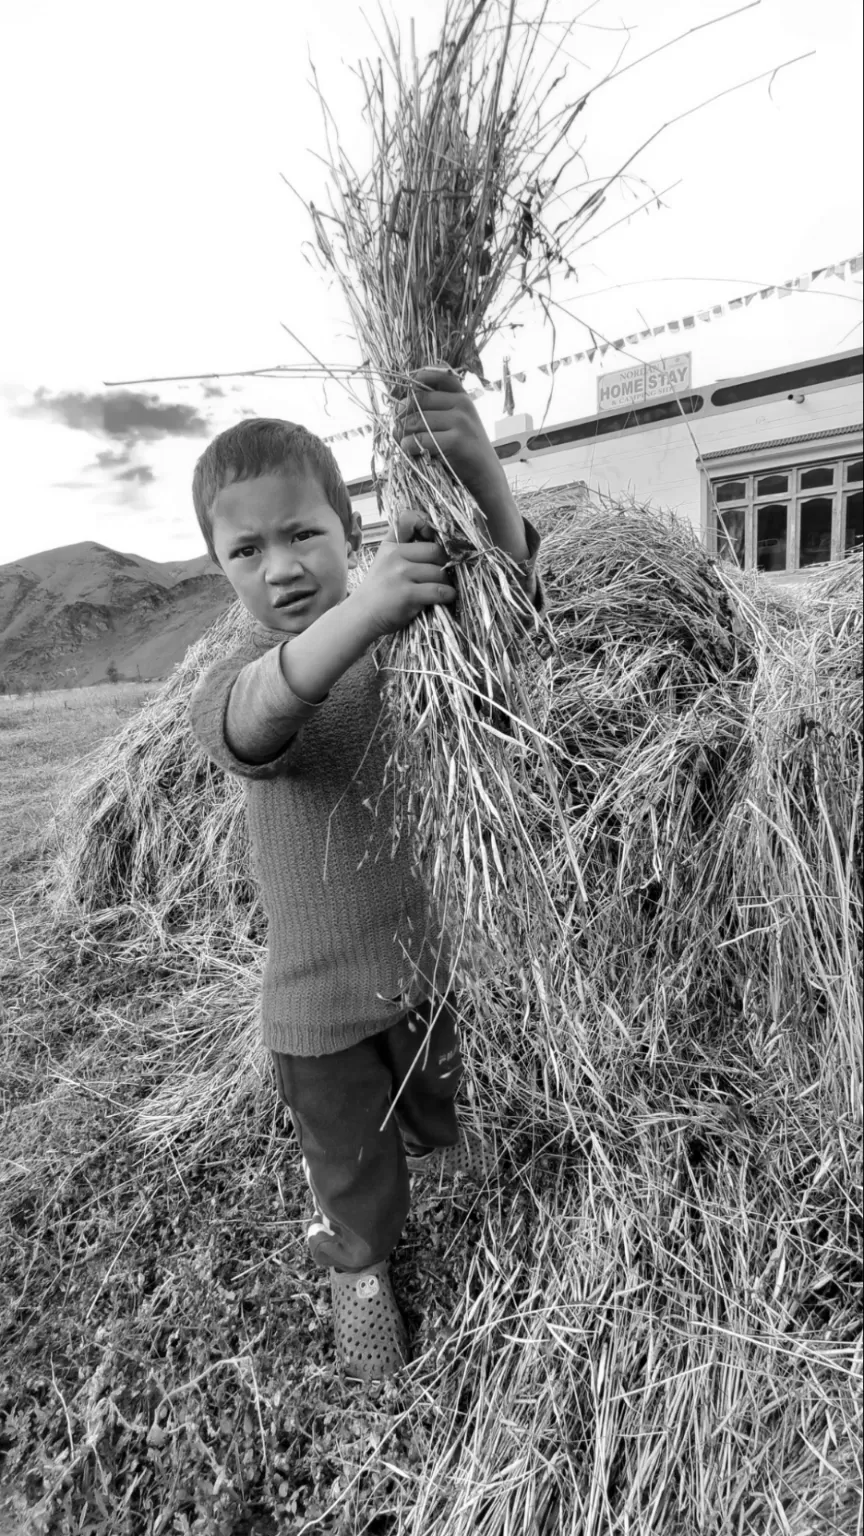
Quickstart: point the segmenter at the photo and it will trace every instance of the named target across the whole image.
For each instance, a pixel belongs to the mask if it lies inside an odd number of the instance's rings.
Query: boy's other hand
[[[412,457],[421,457],[424,452],[446,461],[469,492],[480,504],[506,484],[506,477],[476,409],[457,374],[447,367],[428,367],[414,372],[404,400],[397,404],[394,431],[402,449]]]
[[[398,534],[388,530],[363,581],[351,597],[361,607],[373,633],[380,636],[401,630],[426,607],[454,602],[457,593],[443,568],[448,557],[423,518],[417,514],[403,513],[399,519]]]

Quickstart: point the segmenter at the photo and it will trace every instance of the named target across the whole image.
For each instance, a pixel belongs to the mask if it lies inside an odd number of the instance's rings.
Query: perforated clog
[[[338,1365],[346,1378],[368,1385],[394,1375],[408,1360],[407,1334],[404,1321],[393,1292],[386,1261],[359,1272],[342,1272],[330,1269],[334,1332]]]
[[[456,1144],[445,1148],[432,1149],[424,1153],[420,1153],[406,1146],[406,1161],[410,1174],[430,1174],[438,1180],[439,1188],[459,1177],[480,1185],[484,1181],[491,1169],[494,1159],[491,1146],[482,1136],[459,1125],[459,1139]]]

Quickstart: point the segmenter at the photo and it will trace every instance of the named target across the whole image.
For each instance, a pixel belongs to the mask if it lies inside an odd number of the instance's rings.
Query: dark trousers
[[[364,1269],[385,1259],[399,1240],[410,1208],[410,1184],[404,1149],[423,1150],[456,1144],[458,1131],[454,1100],[463,1072],[454,1012],[447,1000],[434,1004],[437,1016],[430,1031],[431,1004],[420,1004],[387,1029],[344,1050],[324,1056],[302,1057],[272,1052],[279,1097],[289,1110],[316,1210],[306,1235],[315,1262],[349,1272]]]

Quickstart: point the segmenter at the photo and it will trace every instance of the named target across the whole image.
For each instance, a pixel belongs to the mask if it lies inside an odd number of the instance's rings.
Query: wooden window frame
[[[846,510],[849,495],[862,488],[861,481],[849,486],[846,480],[846,465],[862,458],[862,442],[859,434],[850,433],[848,441],[824,442],[763,449],[754,454],[729,455],[726,459],[703,465],[703,538],[709,553],[718,557],[717,512],[745,507],[744,569],[748,571],[756,570],[758,507],[783,503],[788,505],[786,570],[762,573],[777,580],[816,569],[818,564],[800,566],[799,559],[801,502],[822,496],[833,499],[830,560],[842,558],[845,544]],[[800,489],[801,473],[824,464],[834,467],[834,486]],[[756,497],[755,490],[757,480],[771,474],[789,475],[788,492]],[[728,480],[744,480],[747,487],[744,498],[717,504],[714,492],[715,485]]]

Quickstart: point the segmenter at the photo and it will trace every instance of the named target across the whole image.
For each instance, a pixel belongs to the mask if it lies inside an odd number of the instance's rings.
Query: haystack
[[[838,828],[855,828],[856,753],[860,730],[860,615],[854,601],[854,561],[793,595],[718,567],[683,524],[649,509],[536,492],[520,502],[544,536],[539,565],[556,642],[554,664],[545,663],[539,723],[554,749],[571,836],[579,851],[581,884],[577,884],[538,784],[531,827],[532,852],[567,940],[547,951],[501,948],[493,931],[479,955],[472,1010],[485,1026],[493,995],[510,1016],[532,1010],[539,985],[565,1038],[579,1040],[584,1069],[596,1064],[596,1033],[608,1034],[613,1009],[632,1036],[656,1027],[656,987],[661,981],[667,1007],[712,1031],[735,1022],[745,980],[751,1008],[758,967],[768,966],[760,1006],[776,1031],[826,1008],[825,986],[812,990],[813,960],[801,952],[796,970],[783,972],[790,943],[806,950],[818,925],[820,955],[852,955],[854,907],[842,890],[789,922],[795,883],[806,879],[827,897],[833,879],[855,880],[854,857],[839,866],[830,848]],[[249,619],[237,604],[194,646],[160,691],[83,772],[61,812],[54,898],[59,910],[79,913],[92,937],[158,958],[188,948],[201,975],[210,959],[245,965],[264,939],[263,918],[249,868],[241,786],[204,758],[188,731],[184,706],[200,673],[241,639]],[[854,1041],[853,996],[836,990],[831,994],[843,1038]]]
[[[544,695],[545,730],[560,760],[585,895],[577,888],[538,790],[533,849],[570,943],[520,953],[479,946],[461,994],[471,1103],[504,1159],[447,1344],[416,1362],[418,1391],[441,1404],[426,1458],[399,1516],[404,1532],[545,1531],[719,1532],[730,1508],[743,1531],[807,1530],[806,1510],[848,1512],[856,1481],[858,1318],[854,1213],[860,1170],[860,1055],[861,559],[828,570],[807,588],[781,590],[710,561],[690,531],[659,511],[557,493],[524,497],[522,507],[544,536],[539,563],[558,655]],[[148,1007],[101,1025],[103,1046],[143,1057],[129,1124],[145,1145],[168,1147],[180,1168],[231,1142],[244,1115],[268,1116],[255,1013],[264,933],[246,862],[241,788],[199,756],[183,708],[203,668],[234,645],[247,621],[234,608],[194,647],[160,692],[95,757],[60,813],[54,903],[74,925],[77,945],[160,974]]]

